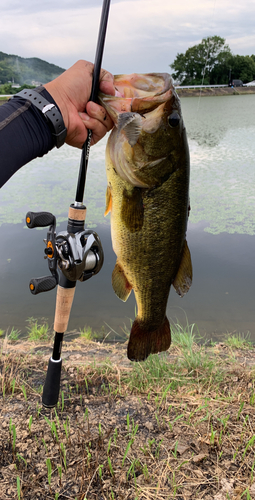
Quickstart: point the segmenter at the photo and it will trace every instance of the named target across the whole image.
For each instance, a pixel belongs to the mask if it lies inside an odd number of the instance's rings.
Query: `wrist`
[[[54,141],[54,145],[58,148],[64,144],[67,133],[67,130],[64,123],[62,115],[54,99],[50,99],[51,95],[46,91],[46,97],[43,96],[44,87],[38,87],[35,89],[24,89],[13,96],[10,99],[20,98],[25,100],[40,111],[50,130]]]
[[[65,102],[65,99],[63,99],[62,95],[58,90],[58,88],[54,85],[54,81],[48,83],[43,85],[43,86],[51,96],[57,105],[61,113],[66,128],[68,131],[68,122],[69,124],[68,115],[68,111],[67,106]]]

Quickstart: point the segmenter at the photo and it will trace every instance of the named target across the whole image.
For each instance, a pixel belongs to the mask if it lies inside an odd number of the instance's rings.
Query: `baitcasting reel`
[[[39,293],[51,290],[59,283],[59,276],[57,268],[61,270],[63,275],[71,282],[82,281],[82,282],[87,280],[99,272],[103,264],[104,257],[102,245],[99,236],[92,230],[84,229],[84,219],[79,221],[69,218],[68,221],[67,231],[63,231],[56,235],[56,219],[54,215],[48,212],[28,212],[26,215],[26,223],[28,228],[43,227],[50,226],[47,233],[47,237],[44,241],[47,247],[44,250],[51,275],[38,278],[31,279],[29,286],[31,293],[35,295]],[[84,213],[85,206],[72,208],[72,205],[70,209],[75,211],[79,208],[83,209],[80,213]]]

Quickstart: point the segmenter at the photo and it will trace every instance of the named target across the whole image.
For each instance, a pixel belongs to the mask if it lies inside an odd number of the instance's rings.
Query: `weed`
[[[27,462],[23,456],[22,456],[18,453],[17,452],[16,456],[19,461],[21,461],[21,459],[24,463],[27,468]]]
[[[171,323],[172,341],[173,345],[177,346],[182,349],[185,349],[192,350],[192,349],[194,345],[201,337],[199,333],[198,328],[196,324],[193,324],[189,325],[187,320],[186,326],[184,327],[178,323]]]
[[[128,452],[134,441],[134,439],[131,439],[128,443],[128,444],[125,451],[122,462],[122,468],[124,465],[124,463],[127,456]]]
[[[113,476],[111,477],[114,477],[114,473],[110,457],[108,455],[108,463],[111,475]]]
[[[226,334],[226,337],[224,341],[227,346],[231,348],[240,349],[249,349],[252,345],[253,344],[249,341],[250,337],[250,332],[247,332],[247,334],[242,333],[232,334]]]
[[[20,478],[21,477],[17,476],[17,490],[18,500],[22,499],[21,498],[21,487]]]
[[[80,336],[83,340],[84,339],[88,341],[91,341],[93,337],[93,335],[92,328],[88,326],[83,326],[85,327],[81,330],[80,331]]]
[[[61,441],[60,445],[61,453],[64,465],[65,471],[67,470],[66,454],[66,450],[63,443]]]
[[[12,395],[13,396],[15,390],[15,386],[16,382],[15,378],[14,378],[11,383]]]
[[[246,493],[246,500],[252,500],[252,498],[249,491],[249,490],[248,486],[245,491],[241,494],[241,499]]]
[[[27,402],[27,396],[26,389],[24,385],[24,383],[21,388],[25,399]]]
[[[32,423],[33,418],[32,415],[30,415],[28,423],[29,429],[29,433],[31,433],[31,429]]]
[[[50,335],[49,332],[49,328],[48,324],[44,318],[41,318],[42,323],[40,325],[38,322],[39,320],[32,317],[31,317],[27,319],[28,324],[27,328],[28,332],[28,336],[29,340],[34,341],[45,341],[49,340]]]
[[[8,339],[8,341],[15,342],[19,339],[19,336],[21,332],[19,331],[21,330],[15,329],[14,330],[13,326],[9,334],[7,330],[6,334]]]
[[[237,420],[239,420],[241,412],[242,412],[244,406],[244,402],[243,400],[240,404],[239,411],[238,410]]]
[[[47,458],[46,461],[47,470],[48,474],[48,482],[50,487],[51,487],[51,483],[52,471],[52,467],[50,458]]]

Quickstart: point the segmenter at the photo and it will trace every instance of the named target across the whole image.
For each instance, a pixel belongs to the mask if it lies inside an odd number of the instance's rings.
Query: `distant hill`
[[[55,78],[65,71],[65,69],[37,58],[23,58],[16,55],[8,54],[0,51],[0,85],[10,82],[13,82],[20,85],[34,85],[43,84]]]

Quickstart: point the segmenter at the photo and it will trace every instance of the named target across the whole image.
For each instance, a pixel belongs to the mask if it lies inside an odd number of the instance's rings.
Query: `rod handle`
[[[45,383],[43,388],[42,403],[44,407],[51,408],[56,406],[59,397],[60,383],[61,374],[62,360],[61,358],[56,361],[51,358],[49,360],[47,373]]]
[[[49,275],[51,276],[47,276],[38,278],[33,278],[30,280],[29,287],[32,294],[35,295],[40,293],[49,291],[55,288],[57,284],[57,282],[56,278],[52,275]]]
[[[55,217],[52,213],[48,212],[33,212],[29,211],[26,215],[26,224],[28,228],[43,227],[50,226],[48,225],[53,225],[55,221]]]

